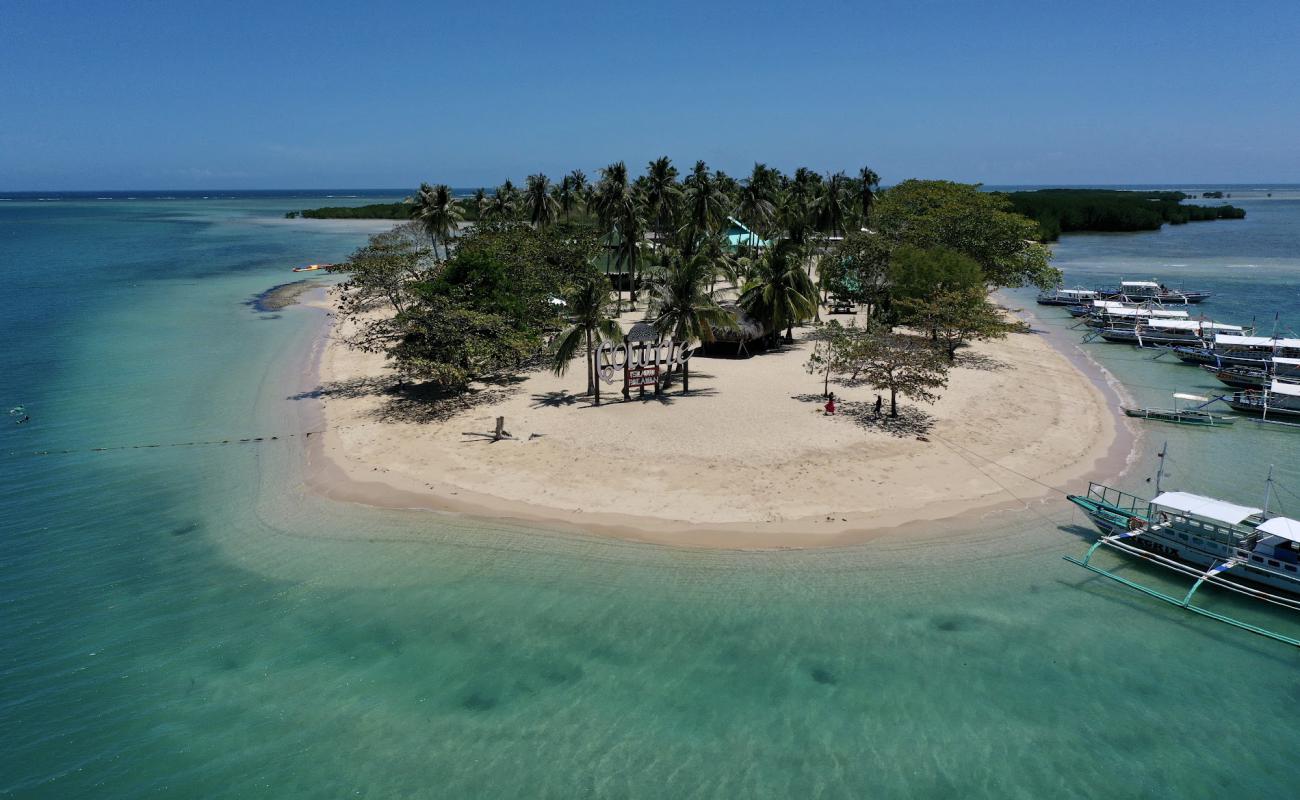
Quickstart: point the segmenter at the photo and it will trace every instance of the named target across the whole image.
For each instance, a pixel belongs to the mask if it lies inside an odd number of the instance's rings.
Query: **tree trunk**
[[[787,328],[786,336],[785,338],[787,343],[793,343],[794,340],[792,332],[793,324],[790,324]]]
[[[683,393],[689,393],[689,360],[682,363]]]
[[[590,395],[594,393],[595,373],[593,355],[591,328],[585,330],[586,340],[586,358],[587,378],[588,382],[587,387],[587,394]]]
[[[829,396],[829,379],[831,372],[831,363],[829,359],[829,353],[828,355],[828,362],[824,382],[824,389],[823,396],[825,397]]]
[[[896,399],[896,390],[891,387],[890,392],[891,393],[890,404],[891,408],[890,413],[890,418],[896,418],[898,415],[898,411]]]

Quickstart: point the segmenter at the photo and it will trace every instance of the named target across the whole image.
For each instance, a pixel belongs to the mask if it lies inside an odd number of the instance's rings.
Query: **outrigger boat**
[[[1263,366],[1232,365],[1221,367],[1202,364],[1202,368],[1215,375],[1216,379],[1228,386],[1238,389],[1261,390],[1269,386],[1273,377],[1291,380],[1300,381],[1300,359],[1275,357],[1269,361],[1263,362]]]
[[[1198,345],[1205,348],[1208,338],[1220,331],[1241,334],[1247,329],[1238,326],[1204,320],[1152,319],[1138,323],[1134,328],[1105,328],[1096,333],[1107,342],[1133,344],[1142,347],[1171,347],[1179,345]]]
[[[1300,611],[1300,521],[1267,513],[1273,483],[1271,469],[1263,509],[1244,506],[1185,492],[1165,492],[1159,489],[1165,455],[1163,448],[1155,498],[1149,500],[1092,482],[1085,496],[1071,495],[1068,499],[1084,511],[1101,534],[1082,559],[1064,556],[1067,561],[1166,602],[1268,638],[1300,647],[1300,640],[1193,604],[1193,599],[1201,586],[1208,584],[1295,611]],[[1181,597],[1170,595],[1095,565],[1092,556],[1103,546],[1194,579],[1191,589]]]
[[[1221,367],[1233,365],[1263,368],[1274,358],[1295,359],[1300,357],[1300,338],[1266,337],[1226,333],[1215,335],[1212,346],[1206,347],[1175,347],[1176,356],[1186,363],[1217,366]]]
[[[1266,420],[1270,417],[1300,418],[1300,383],[1293,383],[1279,380],[1275,376],[1267,389],[1260,391],[1238,391],[1223,400],[1235,410],[1259,415]]]
[[[1110,308],[1104,307],[1095,309],[1084,317],[1084,321],[1087,326],[1097,328],[1134,328],[1141,323],[1154,320],[1187,320],[1189,316],[1188,312],[1182,310],[1168,309],[1161,307],[1148,308],[1144,307],[1122,307]],[[1103,303],[1110,303],[1114,301],[1097,301]]]
[[[1204,290],[1173,289],[1157,281],[1122,281],[1117,288],[1099,290],[1099,295],[1105,299],[1120,299],[1124,298],[1146,300],[1169,304],[1197,304],[1209,298],[1212,293]]]
[[[1130,417],[1176,424],[1212,427],[1221,427],[1233,424],[1235,420],[1234,416],[1217,414],[1207,411],[1204,407],[1219,399],[1184,393],[1173,393],[1174,405],[1173,409],[1153,408],[1123,408],[1124,413]],[[1186,408],[1179,408],[1178,400],[1199,402],[1199,405]]]
[[[306,266],[293,268],[291,271],[297,273],[324,270],[330,267],[337,266],[334,264],[311,264]]]
[[[1042,292],[1037,295],[1037,301],[1038,305],[1059,306],[1073,306],[1083,304],[1097,297],[1099,293],[1094,290],[1079,288],[1068,289],[1064,288],[1059,288],[1049,292]]]

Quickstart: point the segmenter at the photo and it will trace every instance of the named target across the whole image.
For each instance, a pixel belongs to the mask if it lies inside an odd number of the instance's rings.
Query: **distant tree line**
[[[1243,209],[1229,205],[1210,206],[1182,204],[1189,196],[1181,192],[1138,191],[1088,189],[1045,189],[1004,193],[1016,212],[1037,222],[1039,227],[1038,238],[1044,241],[1055,241],[1063,233],[1086,231],[1099,232],[1130,232],[1156,230],[1166,223],[1174,224],[1221,219],[1242,219],[1247,214]]]

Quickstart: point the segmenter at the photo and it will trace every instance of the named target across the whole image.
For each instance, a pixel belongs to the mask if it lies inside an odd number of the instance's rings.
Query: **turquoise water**
[[[300,363],[320,317],[303,307],[262,315],[245,302],[288,278],[288,266],[342,257],[365,238],[360,228],[276,221],[302,198],[260,198],[0,203],[0,265],[5,271],[1,400],[32,415],[24,426],[0,418],[0,621],[5,635],[0,667],[0,794],[17,797],[905,797],[1288,796],[1295,790],[1288,744],[1300,738],[1298,655],[1287,648],[1163,606],[1089,576],[1059,558],[1085,549],[1087,530],[1063,503],[834,551],[767,553],[679,551],[412,512],[387,512],[332,503],[302,491],[299,441],[86,452],[89,447],[247,438],[301,430]],[[1067,237],[1056,256],[1071,280],[1177,275],[1221,292],[1204,309],[1226,319],[1281,311],[1286,325],[1300,326],[1300,204],[1260,197],[1246,221],[1189,225],[1155,234]],[[1300,436],[1237,427],[1234,431],[1169,430],[1172,483],[1250,501],[1271,462],[1299,489]],[[1087,346],[1133,393],[1200,387],[1197,372],[1121,346]],[[1297,632],[1293,621],[1213,597],[1215,604]],[[1044,312],[1041,325],[1066,336],[1064,319]],[[1123,484],[1145,489],[1141,466]]]

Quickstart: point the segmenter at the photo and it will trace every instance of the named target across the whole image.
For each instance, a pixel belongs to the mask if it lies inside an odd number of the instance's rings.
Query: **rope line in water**
[[[145,449],[233,445],[238,444],[255,444],[297,438],[308,438],[313,435],[324,433],[327,429],[263,436],[201,441],[138,444],[63,449],[59,450],[11,451],[10,455],[26,455],[39,456],[106,452]],[[345,429],[337,428],[333,430]]]

